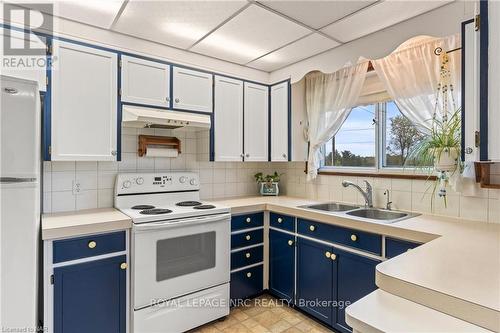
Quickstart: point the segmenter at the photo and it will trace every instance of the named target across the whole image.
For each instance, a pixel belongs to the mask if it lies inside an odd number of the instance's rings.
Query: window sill
[[[404,172],[403,169],[385,170],[381,171],[373,168],[368,168],[364,169],[360,168],[330,168],[321,168],[317,171],[319,175],[336,176],[355,176],[360,177],[383,178],[399,179],[430,180],[436,180],[436,176],[432,175],[428,175],[424,173],[416,173]]]

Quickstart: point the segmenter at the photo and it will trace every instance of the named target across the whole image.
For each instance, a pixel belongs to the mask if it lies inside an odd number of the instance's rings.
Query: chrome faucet
[[[343,187],[353,186],[354,187],[359,191],[364,198],[365,200],[365,207],[373,207],[372,187],[368,181],[364,180],[364,181],[366,185],[366,191],[364,191],[361,187],[354,183],[349,181],[344,180],[342,183]]]
[[[390,193],[389,189],[386,189],[384,193],[387,197],[386,204],[386,208],[387,210],[391,210],[391,206],[393,202],[391,201],[390,200]]]

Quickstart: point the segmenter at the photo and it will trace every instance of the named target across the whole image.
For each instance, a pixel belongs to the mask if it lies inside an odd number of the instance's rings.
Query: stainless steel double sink
[[[334,215],[343,216],[347,215],[358,219],[370,222],[374,222],[390,224],[420,215],[418,214],[374,208],[368,208],[352,205],[331,202],[327,203],[299,206],[299,208],[304,208],[308,209],[333,213]]]

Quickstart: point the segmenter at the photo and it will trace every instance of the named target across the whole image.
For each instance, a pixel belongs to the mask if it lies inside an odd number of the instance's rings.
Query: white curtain
[[[327,74],[317,72],[306,75],[306,108],[309,126],[308,131],[309,146],[308,169],[307,180],[314,179],[317,175],[317,171],[321,164],[322,157],[320,150],[323,144],[336,134],[354,106],[360,95],[365,80],[368,67],[368,61],[363,61],[354,66],[345,67],[333,73]]]
[[[436,100],[438,85],[440,81],[440,74],[441,58],[434,53],[435,49],[439,47],[445,52],[459,48],[461,44],[459,35],[453,35],[444,38],[420,37],[411,40],[403,44],[391,54],[383,58],[372,61],[373,66],[380,79],[384,84],[387,91],[403,114],[424,133],[429,133],[432,126],[432,120],[435,110],[437,118],[442,115],[442,105],[441,98],[436,109]],[[461,104],[460,98],[461,86],[461,51],[455,51],[448,54],[449,60],[448,66],[450,70],[450,83],[453,87],[453,92],[448,90],[449,107],[448,112],[454,112]],[[454,107],[451,102],[453,97],[455,105]]]

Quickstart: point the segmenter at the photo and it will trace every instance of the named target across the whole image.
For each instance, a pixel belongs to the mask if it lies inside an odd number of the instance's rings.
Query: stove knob
[[[190,184],[194,186],[198,185],[198,181],[194,178],[193,177],[190,181]]]
[[[144,183],[144,179],[141,177],[140,177],[136,179],[136,183],[139,185],[142,185]]]
[[[123,187],[125,188],[129,188],[131,186],[131,182],[129,180],[125,180],[123,183]]]
[[[185,176],[181,176],[183,177],[180,177],[179,182],[181,183],[185,183],[188,179],[189,178]]]

